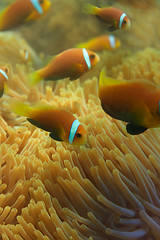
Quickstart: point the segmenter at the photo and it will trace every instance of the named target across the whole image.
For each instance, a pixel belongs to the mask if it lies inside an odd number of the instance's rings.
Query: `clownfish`
[[[94,15],[95,15],[102,21],[110,25],[111,26],[107,29],[110,31],[113,31],[119,29],[129,28],[131,24],[130,21],[130,20],[126,14],[124,12],[117,8],[111,7],[100,8],[92,5],[90,4],[86,4],[84,8],[84,12]]]
[[[24,49],[21,49],[20,52],[20,54],[24,62],[27,63],[29,60],[29,54],[28,50]]]
[[[49,9],[51,4],[50,0],[17,0],[6,8],[0,13],[0,30],[3,31],[8,30],[28,22],[39,18],[45,14],[48,10]]]
[[[29,82],[32,86],[33,85],[37,83],[43,79],[46,80],[53,80],[63,79],[69,77],[71,81],[72,80],[75,80],[81,76],[88,71],[99,62],[99,56],[95,53],[89,50],[76,48],[72,48],[64,51],[53,58],[49,63],[49,64],[42,68],[34,72],[29,75]]]
[[[23,62],[25,63],[29,63],[27,62],[32,61],[32,58],[28,50],[26,49],[21,49],[19,52]]]
[[[98,93],[101,103],[102,108],[107,114],[116,119],[129,123],[126,125],[126,129],[129,134],[136,135],[144,132],[149,128],[153,128],[160,127],[160,88],[153,83],[147,80],[117,80],[106,76],[106,70],[102,69],[100,76],[98,89]]]
[[[32,107],[28,106],[28,105],[16,100],[11,100],[13,101],[9,102],[9,106],[13,112],[17,114],[18,115],[26,117],[29,122],[37,127],[42,129],[48,132],[50,132],[49,136],[53,139],[57,141],[62,141],[75,145],[79,146],[87,143],[87,133],[83,126],[81,124],[73,115],[73,114],[63,109],[55,107],[45,104],[39,104]]]
[[[9,69],[5,66],[1,67],[0,68],[0,98],[3,96],[4,92],[4,91],[7,87],[6,83],[8,79]]]
[[[84,48],[86,48],[93,51],[98,52],[96,51],[101,51],[105,49],[106,50],[112,50],[116,49],[121,46],[121,41],[117,38],[112,35],[107,35],[107,34],[105,35],[101,35],[97,37],[90,39],[89,41],[78,44],[77,47]]]

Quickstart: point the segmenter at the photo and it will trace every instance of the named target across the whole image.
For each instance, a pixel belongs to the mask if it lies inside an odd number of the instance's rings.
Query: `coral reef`
[[[140,239],[150,240],[159,239],[160,233],[160,152],[159,146],[160,142],[160,129],[150,129],[138,136],[130,136],[125,129],[125,124],[106,115],[102,109],[97,94],[97,77],[93,77],[93,71],[88,74],[88,80],[83,81],[79,80],[70,83],[68,79],[55,82],[41,83],[33,88],[29,88],[27,82],[28,69],[32,67],[30,63],[24,64],[12,44],[8,53],[0,62],[0,64],[10,61],[10,75],[8,83],[10,88],[0,101],[0,180],[0,239],[5,240],[38,240],[66,240],[71,239],[76,240],[97,240]],[[9,111],[8,100],[13,98],[32,103],[36,101],[47,102],[52,105],[62,106],[73,112],[87,129],[88,133],[88,142],[86,146],[76,147],[69,144],[53,141],[46,132],[33,126],[23,117],[19,117]],[[146,78],[159,84],[159,78],[160,52],[152,48],[148,48],[133,55],[128,52],[106,53],[102,54],[103,64],[107,66],[108,75],[127,79],[138,78]],[[20,47],[21,38],[7,35],[11,42],[16,42]],[[8,47],[7,36],[1,39],[1,46]],[[25,48],[30,48],[25,41]]]

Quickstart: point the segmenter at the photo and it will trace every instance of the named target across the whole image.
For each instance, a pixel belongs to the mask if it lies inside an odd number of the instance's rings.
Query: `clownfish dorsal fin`
[[[102,69],[100,73],[99,82],[99,86],[105,86],[112,85],[116,85],[124,83],[126,83],[126,81],[114,79],[110,77],[106,76],[106,69],[105,67],[103,68]]]
[[[51,108],[51,105],[48,104],[43,102],[36,102],[35,104],[34,102],[33,108],[40,109],[47,108]]]
[[[35,103],[32,107],[34,109],[39,110],[43,110],[41,111],[46,110],[57,109],[57,107],[53,106],[43,102],[39,102]]]

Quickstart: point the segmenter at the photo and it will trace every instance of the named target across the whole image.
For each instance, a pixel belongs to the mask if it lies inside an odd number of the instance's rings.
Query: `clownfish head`
[[[69,143],[75,145],[79,146],[81,145],[85,145],[87,142],[87,132],[84,127],[80,124],[80,123],[77,119],[73,121],[70,131],[69,136]]]
[[[111,49],[116,49],[121,46],[121,41],[119,39],[112,35],[109,35],[109,41]],[[108,45],[107,46],[108,48]]]
[[[119,25],[120,30],[121,29],[130,28],[131,24],[130,20],[126,14],[124,13],[120,16]]]
[[[7,85],[6,84],[8,79],[9,69],[5,66],[4,66],[0,68],[0,99],[3,95],[5,89],[6,90],[7,89]]]
[[[87,65],[88,69],[89,70],[98,63],[100,59],[98,55],[98,54],[95,53],[95,52],[88,50],[87,50],[84,48],[82,49],[84,58]]]
[[[29,16],[26,21],[28,21],[36,19],[44,15],[49,9],[51,5],[51,4],[50,0],[30,0],[33,5],[33,7],[34,7],[32,12]]]

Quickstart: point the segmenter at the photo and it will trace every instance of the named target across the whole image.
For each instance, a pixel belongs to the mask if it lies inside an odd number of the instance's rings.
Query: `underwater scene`
[[[160,240],[160,39],[160,1],[151,0],[1,0],[0,9],[0,240]]]

